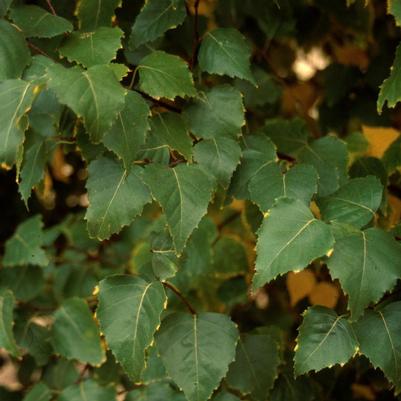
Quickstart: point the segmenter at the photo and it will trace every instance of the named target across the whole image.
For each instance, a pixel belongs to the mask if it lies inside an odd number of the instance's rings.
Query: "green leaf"
[[[247,273],[248,269],[248,262],[245,245],[237,239],[232,238],[228,236],[220,236],[220,238],[215,242],[213,260],[213,268],[211,276],[213,277],[226,279]]]
[[[234,360],[236,344],[238,340],[238,331],[234,323],[225,315],[214,313],[202,313],[198,315],[192,315],[178,312],[170,315],[163,321],[160,330],[156,336],[156,343],[163,362],[169,375],[183,391],[189,401],[205,401],[209,399],[212,393],[226,373],[229,365]]]
[[[294,118],[290,120],[286,120],[279,118],[266,120],[265,124],[261,131],[270,138],[277,147],[278,151],[287,154],[294,154],[305,146],[307,146],[309,133],[305,121],[299,118]]]
[[[167,30],[175,28],[183,23],[186,17],[186,10],[184,0],[148,0],[143,7],[140,13],[136,18],[133,26],[129,42],[130,48],[136,48],[143,44],[154,40],[163,35]]]
[[[177,252],[181,253],[192,231],[196,228],[204,214],[207,212],[207,208],[210,201],[214,185],[213,179],[199,167],[194,165],[180,164],[174,168],[165,167],[160,165],[150,165],[146,166],[143,178],[145,182],[149,187],[154,198],[159,202],[163,209],[166,216],[170,232]]]
[[[401,100],[400,90],[401,74],[401,44],[399,44],[396,50],[394,62],[391,68],[389,77],[383,81],[382,85],[380,86],[380,90],[377,101],[377,109],[379,113],[381,112],[386,102],[387,102],[387,107],[392,108]]]
[[[55,352],[69,359],[75,359],[83,363],[88,363],[92,365],[100,365],[105,359],[105,355],[100,340],[100,333],[96,323],[86,302],[80,298],[70,298],[64,302],[54,314],[54,322],[52,328],[52,342]]]
[[[150,121],[152,134],[157,138],[161,144],[165,144],[182,154],[187,160],[192,160],[192,141],[190,137],[184,121],[179,114],[171,112],[159,113],[153,116]]]
[[[19,78],[25,68],[31,62],[31,56],[25,41],[23,34],[12,25],[5,20],[1,19],[0,22],[0,60],[2,60],[0,64],[0,81],[8,79]],[[7,105],[7,102],[1,104]]]
[[[229,386],[238,390],[243,394],[251,394],[252,400],[259,401],[266,401],[269,393],[278,374],[278,367],[280,363],[279,347],[273,336],[268,334],[246,334],[241,337],[237,347],[235,362],[231,364],[226,380]]]
[[[187,64],[184,60],[177,56],[166,53],[162,51],[155,51],[143,58],[137,68],[139,72],[139,83],[140,89],[149,95],[157,99],[162,97],[173,100],[178,96],[182,97],[189,96],[189,97],[196,96],[196,91],[191,73],[188,68]]]
[[[10,6],[13,0],[0,0],[0,17],[4,17],[7,13]]]
[[[334,221],[338,223],[343,223],[350,224],[356,227],[361,228],[371,221],[374,216],[376,211],[380,206],[383,194],[383,187],[378,179],[373,176],[369,176],[362,178],[358,178],[352,179],[333,194],[318,201],[318,205],[324,219],[328,221]]]
[[[81,30],[90,31],[94,30],[100,26],[110,26],[114,15],[114,10],[121,5],[121,0],[109,0],[105,1],[101,0],[86,0],[78,2],[78,7],[76,13],[79,22],[79,26]]]
[[[394,302],[373,310],[366,310],[362,318],[357,321],[354,327],[359,343],[361,353],[368,357],[374,367],[379,367],[390,381],[395,385],[396,393],[401,392],[401,376],[400,372],[401,366],[401,339],[399,334],[401,329],[401,302]]]
[[[342,287],[348,295],[348,306],[351,312],[353,319],[357,319],[363,312],[364,308],[370,304],[378,301],[386,291],[390,291],[395,285],[401,274],[401,248],[391,235],[377,228],[370,228],[366,230],[346,236],[336,241],[333,254],[328,261],[328,266],[331,274],[334,279],[339,279]]]
[[[13,332],[13,313],[15,305],[15,299],[11,291],[2,289],[0,292],[0,347],[5,349],[11,356],[17,357],[19,353],[17,347],[14,337]]]
[[[3,260],[3,266],[16,266],[30,264],[32,265],[45,266],[49,263],[49,261],[44,250],[41,248],[44,242],[43,233],[43,223],[40,215],[36,215],[26,220],[18,226],[12,237],[8,239],[5,245],[5,252]]]
[[[86,186],[88,191],[89,201],[89,205],[85,217],[87,221],[88,230],[90,237],[102,240],[109,238],[113,234],[119,232],[123,226],[129,225],[137,215],[141,213],[144,205],[150,201],[150,195],[148,190],[139,177],[141,171],[141,167],[135,166],[129,171],[125,170],[118,162],[109,158],[103,157],[90,163],[88,168],[89,176]]]
[[[52,394],[48,386],[41,382],[37,383],[33,387],[27,394],[24,398],[23,401],[50,401],[52,397]]]
[[[308,376],[302,376],[295,378],[291,367],[291,372],[282,373],[276,381],[273,389],[270,395],[269,401],[311,401],[315,400],[314,388],[312,386]]]
[[[201,43],[198,56],[200,69],[212,74],[227,75],[231,77],[236,77],[250,81],[256,86],[256,82],[250,69],[250,60],[252,49],[246,39],[238,30],[231,28],[218,28],[211,31],[207,32]]]
[[[78,67],[68,68],[63,67],[59,64],[55,64],[48,69],[50,79],[48,84],[50,88],[54,90],[60,102],[70,107],[78,116],[83,118],[85,126],[93,142],[99,142],[103,136],[110,128],[118,113],[124,108],[126,92],[119,83],[113,71],[106,65],[100,65],[94,66],[85,71]]]
[[[123,35],[123,31],[117,27],[112,28],[102,26],[91,32],[80,32],[76,31],[70,34],[59,50],[60,55],[67,58],[70,61],[74,61],[81,64],[85,67],[91,67],[98,64],[108,64],[110,61],[115,59],[117,51],[121,48],[121,39]]]
[[[61,17],[52,14],[40,7],[33,5],[23,5],[11,9],[10,13],[10,17],[21,30],[26,37],[50,38],[73,30],[73,25],[67,20]]]
[[[35,266],[21,266],[17,268],[4,268],[0,270],[0,287],[12,290],[17,300],[27,302],[33,299],[40,294],[43,289],[45,281],[42,268]]]
[[[250,195],[248,187],[251,180],[259,171],[270,165],[274,165],[277,159],[275,146],[270,139],[263,135],[253,135],[249,136],[244,136],[243,138],[245,146],[241,163],[234,174],[229,191],[231,195],[232,195],[238,199],[249,199],[251,195]]]
[[[268,211],[273,205],[275,200],[282,196],[301,200],[304,204],[308,206],[313,195],[317,192],[318,176],[316,171],[311,165],[301,164],[296,165],[283,174],[279,166],[274,163],[269,163],[257,170],[249,182],[250,199],[256,203],[262,211]]]
[[[240,401],[240,398],[229,392],[224,390],[220,392],[217,395],[212,398],[212,401]]]
[[[108,387],[101,387],[95,380],[89,379],[78,384],[74,384],[70,386],[63,390],[59,396],[58,401],[112,401],[116,401],[116,392],[114,388]]]
[[[187,121],[191,131],[198,136],[209,139],[224,135],[229,136],[237,136],[241,131],[241,127],[245,124],[244,109],[241,93],[236,89],[231,86],[225,85],[220,86],[216,86],[204,93],[201,92],[195,103],[186,108],[184,112],[184,116]]]
[[[348,156],[346,143],[334,136],[327,136],[314,141],[312,144],[305,145],[298,155],[299,161],[314,166],[319,176],[318,189],[318,196],[327,196],[335,192],[346,180],[346,173],[348,161]]]
[[[24,147],[24,153],[20,176],[19,191],[24,202],[27,208],[29,199],[31,194],[32,188],[36,186],[42,179],[44,175],[44,170],[49,156],[50,144],[40,135],[33,131],[28,134]]]
[[[253,280],[253,288],[256,289],[278,276],[291,271],[296,271],[304,268],[314,260],[325,255],[332,248],[334,241],[329,226],[314,217],[309,208],[302,201],[286,198],[279,198],[270,211],[269,216],[264,219],[258,233],[256,267],[256,273]]]
[[[173,389],[169,383],[156,382],[135,390],[128,393],[125,401],[162,401],[166,400],[171,401],[186,401],[184,394]]]
[[[194,148],[194,158],[202,167],[206,171],[211,175],[215,177],[219,185],[225,189],[228,187],[231,177],[239,162],[241,155],[241,149],[237,141],[229,136],[219,136],[210,139],[206,139],[197,143]]]
[[[387,0],[387,7],[388,13],[392,14],[394,16],[395,20],[397,26],[401,26],[401,4],[400,0]]]
[[[167,300],[163,286],[160,282],[148,282],[138,277],[120,275],[109,277],[100,282],[99,304],[97,314],[102,331],[111,350],[128,375],[135,381],[139,381],[141,374],[145,367],[145,352],[150,346],[153,341],[153,336],[160,324],[160,316]]]
[[[299,333],[297,339],[297,346],[294,359],[294,367],[296,375],[300,375],[308,372],[312,370],[318,371],[326,367],[330,367],[336,364],[345,364],[356,352],[358,348],[358,344],[350,324],[344,316],[338,316],[333,310],[320,306],[315,306],[307,309],[304,315],[303,321],[299,329]]]
[[[115,153],[123,161],[125,169],[128,170],[135,159],[141,147],[145,142],[146,135],[150,127],[148,118],[150,114],[149,107],[143,98],[137,92],[129,91],[125,99],[125,106],[123,110],[117,114],[117,119],[106,133],[102,141],[106,147]]]
[[[0,84],[0,163],[5,163],[10,166],[14,164],[20,147],[24,139],[24,133],[27,128],[28,121],[25,115],[31,106],[34,99],[34,88],[30,83],[20,80],[6,80]]]

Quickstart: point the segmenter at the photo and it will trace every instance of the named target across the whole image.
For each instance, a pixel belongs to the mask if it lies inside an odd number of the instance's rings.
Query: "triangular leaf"
[[[201,43],[198,57],[201,70],[212,74],[225,75],[232,77],[236,77],[250,81],[256,86],[256,82],[250,69],[250,57],[252,52],[252,48],[245,38],[238,30],[231,28],[218,28],[211,31],[207,32]]]
[[[251,394],[253,400],[258,401],[265,401],[269,393],[278,374],[278,366],[280,362],[279,347],[274,337],[269,334],[245,334],[240,339],[238,343],[235,361],[231,365],[226,379],[229,386],[238,390],[243,394]]]
[[[155,51],[140,60],[138,68],[140,80],[139,85],[142,91],[157,99],[162,97],[173,100],[175,97],[196,96],[196,91],[192,76],[187,64],[184,60],[177,56],[166,53],[162,51]]]
[[[219,184],[226,189],[229,184],[231,177],[239,162],[241,155],[241,148],[236,140],[229,136],[217,136],[217,137],[201,141],[194,146],[194,158],[210,175],[214,176]]]
[[[154,40],[163,35],[166,30],[173,29],[184,22],[186,15],[185,0],[148,0],[145,4],[140,13],[136,18],[133,26],[130,38],[129,43],[132,48],[135,48],[143,44]]]
[[[368,176],[363,178],[358,178],[352,179],[333,194],[318,201],[318,205],[324,219],[328,221],[334,221],[338,223],[350,224],[356,227],[360,228],[370,222],[374,216],[376,211],[380,206],[383,194],[383,187],[378,179],[372,176]]]
[[[205,138],[212,138],[220,135],[237,136],[241,131],[241,127],[245,124],[244,109],[241,93],[236,89],[227,85],[216,86],[204,93],[200,94],[195,103],[186,108],[184,115],[192,132],[196,135]]]
[[[363,312],[364,308],[370,304],[379,300],[385,292],[391,290],[394,286],[401,273],[401,246],[393,239],[391,235],[377,228],[371,228],[364,231],[345,236],[336,241],[333,254],[328,261],[328,266],[331,274],[334,279],[339,279],[342,287],[348,295],[348,305],[353,319],[357,319]]]
[[[15,78],[19,78],[25,68],[31,61],[31,56],[23,35],[18,29],[2,18],[0,21],[0,81]],[[7,105],[7,104],[8,103],[1,103]]]
[[[129,91],[125,99],[125,108],[117,114],[117,119],[113,124],[109,131],[107,131],[102,141],[107,148],[111,150],[122,159],[125,169],[129,169],[132,163],[135,159],[141,147],[145,142],[146,134],[150,127],[148,118],[150,113],[149,107],[143,98],[137,92]]]
[[[279,275],[292,271],[303,269],[316,258],[323,256],[332,248],[334,240],[328,225],[315,218],[309,208],[302,201],[286,198],[279,198],[267,217],[263,221],[258,233],[256,268],[256,272],[253,281],[253,289],[259,288]]]
[[[176,150],[184,156],[188,160],[192,160],[192,141],[190,137],[184,121],[179,114],[171,112],[166,113],[159,113],[153,116],[150,121],[152,133],[155,137],[159,139],[160,143],[168,145],[171,148]]]
[[[3,263],[4,266],[14,266],[30,264],[32,265],[45,266],[49,263],[48,257],[46,255],[45,251],[41,248],[44,243],[43,232],[43,225],[40,214],[26,220],[18,226],[12,237],[6,242]]]
[[[320,306],[309,307],[305,313],[303,321],[299,329],[299,334],[297,338],[297,346],[294,359],[294,367],[296,375],[300,375],[308,372],[312,370],[318,371],[326,367],[330,367],[335,364],[344,364],[354,355],[358,348],[358,344],[350,324],[344,316],[338,316],[333,310]]]
[[[14,22],[23,32],[26,37],[31,37],[50,38],[73,30],[73,26],[70,21],[58,16],[51,14],[44,9],[35,5],[23,5],[11,9],[10,17]]]
[[[401,327],[401,302],[394,302],[374,310],[367,310],[363,316],[354,326],[355,331],[359,342],[361,353],[367,356],[374,366],[380,368],[391,382],[395,385],[397,394],[401,391],[401,339],[400,335]]]
[[[120,275],[107,278],[100,282],[99,304],[97,314],[102,331],[111,350],[128,375],[134,380],[138,381],[145,366],[145,351],[152,343],[154,334],[160,324],[160,316],[164,308],[167,299],[162,284],[158,282],[147,282],[139,277],[125,276]]]
[[[13,313],[15,305],[15,299],[11,291],[2,289],[0,292],[0,347],[3,348],[13,356],[17,357],[19,353],[17,347],[14,337],[13,330]]]
[[[121,39],[123,35],[123,31],[117,27],[112,28],[102,26],[91,32],[81,32],[75,31],[70,34],[59,50],[60,55],[67,58],[70,61],[74,61],[79,63],[86,67],[90,67],[99,64],[107,64],[116,57],[117,50],[121,47]]]
[[[49,87],[54,90],[60,102],[70,107],[79,117],[83,117],[86,128],[93,142],[99,142],[103,136],[105,132],[109,130],[118,113],[123,109],[125,101],[125,91],[118,81],[112,70],[106,65],[100,65],[94,66],[85,71],[78,67],[68,68],[63,67],[59,64],[55,64],[49,68]]]
[[[150,165],[145,168],[144,177],[144,181],[149,187],[154,198],[159,202],[163,209],[166,216],[170,232],[172,236],[176,251],[180,254],[185,246],[187,240],[192,232],[199,223],[206,211],[211,198],[214,182],[210,176],[197,166],[193,165],[180,164],[174,168],[165,167],[160,165]]]
[[[89,363],[92,365],[99,365],[105,358],[104,350],[102,349],[100,339],[100,333],[95,321],[87,304],[83,299],[77,298],[71,298],[63,302],[54,315],[54,322],[52,328],[52,343],[55,351],[59,354],[69,359],[75,359],[83,363]]]
[[[141,171],[141,167],[135,166],[129,171],[125,170],[118,162],[109,158],[103,157],[90,163],[89,168],[89,177],[86,185],[88,190],[89,204],[85,217],[87,223],[89,235],[93,238],[97,238],[101,240],[108,238],[113,234],[119,232],[123,226],[130,224],[137,215],[141,213],[144,205],[150,201],[150,195],[148,190],[139,177]]]
[[[251,200],[258,204],[262,211],[267,211],[273,206],[275,199],[282,196],[301,200],[305,205],[309,205],[312,197],[317,191],[318,176],[316,171],[311,165],[301,164],[296,165],[283,174],[279,166],[273,162],[258,169],[249,182],[249,190]]]
[[[0,84],[0,163],[5,163],[10,166],[14,164],[20,147],[24,139],[24,133],[27,128],[27,119],[24,114],[29,110],[34,99],[34,87],[29,83],[22,80],[6,80]]]
[[[94,30],[100,26],[110,26],[114,15],[114,10],[121,5],[121,0],[109,0],[105,1],[101,0],[85,0],[83,1],[79,1],[76,13],[79,22],[79,26],[81,30],[90,31]]]
[[[157,347],[167,371],[171,377],[183,391],[189,401],[205,401],[209,399],[212,393],[226,373],[229,365],[235,357],[235,349],[238,338],[238,330],[228,316],[215,313],[202,313],[198,315],[192,315],[184,313],[173,313],[163,320],[161,328],[156,337]]]

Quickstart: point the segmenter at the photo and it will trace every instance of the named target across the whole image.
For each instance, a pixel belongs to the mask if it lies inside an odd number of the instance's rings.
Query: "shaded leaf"
[[[143,7],[140,13],[136,18],[133,26],[130,38],[129,43],[132,48],[136,48],[143,44],[154,40],[163,35],[165,31],[175,28],[184,22],[186,15],[185,0],[148,0]]]
[[[73,30],[73,26],[70,21],[58,16],[51,14],[44,9],[35,5],[23,5],[11,9],[10,13],[10,17],[14,22],[23,32],[26,37],[31,37],[50,38]]]
[[[150,113],[149,107],[143,98],[137,92],[129,91],[125,99],[125,108],[117,114],[117,119],[106,133],[102,141],[106,147],[114,152],[123,161],[125,169],[129,169],[132,163],[135,159],[141,147],[145,142],[146,134],[150,127],[148,118]]]
[[[59,396],[58,401],[87,401],[91,400],[102,401],[116,401],[116,392],[114,388],[108,387],[101,387],[95,380],[89,379],[78,384],[74,384],[64,389]]]
[[[264,219],[258,233],[256,267],[256,271],[253,281],[253,288],[256,289],[278,276],[291,271],[296,271],[304,268],[315,259],[325,255],[332,247],[334,241],[329,226],[315,218],[309,208],[300,201],[287,198],[279,198],[271,210],[268,217]]]
[[[299,333],[297,339],[297,346],[294,359],[294,367],[296,375],[300,375],[308,372],[312,370],[318,371],[326,367],[330,367],[335,364],[344,364],[354,355],[358,348],[358,344],[350,324],[344,316],[338,316],[333,310],[320,306],[309,307],[304,314],[304,319],[299,329]]]
[[[177,252],[181,253],[192,231],[196,228],[206,211],[211,198],[214,183],[211,177],[205,173],[202,169],[194,165],[180,164],[174,168],[165,167],[160,165],[150,165],[146,166],[143,178],[145,182],[149,187],[154,198],[159,202],[163,209],[166,216],[170,232]]]
[[[50,401],[52,397],[52,394],[49,388],[44,383],[40,382],[34,385],[34,386],[27,394],[24,398],[23,401]]]
[[[59,50],[60,55],[67,58],[70,61],[74,61],[81,64],[86,67],[90,67],[99,64],[108,64],[111,60],[115,59],[117,51],[121,48],[121,39],[123,35],[123,31],[117,27],[112,28],[102,26],[91,32],[83,32],[75,31],[70,34]]]
[[[19,353],[17,347],[14,337],[13,330],[13,321],[14,323],[13,313],[15,305],[15,299],[11,291],[3,288],[0,292],[0,347],[3,348],[13,356],[17,357]]]
[[[83,299],[77,298],[71,298],[63,302],[63,303],[54,315],[54,322],[52,328],[52,342],[55,352],[69,359],[75,359],[83,363],[89,363],[92,365],[98,365],[104,360],[105,355],[100,342],[100,333],[95,321],[87,304]]]
[[[100,26],[110,26],[114,15],[114,10],[121,4],[121,0],[109,0],[105,1],[101,0],[87,0],[83,1],[79,1],[76,13],[79,22],[79,26],[81,30],[90,31],[94,30]]]
[[[137,67],[139,72],[139,86],[144,92],[157,99],[162,97],[173,100],[178,96],[182,97],[189,96],[196,96],[196,91],[192,76],[187,64],[184,60],[177,56],[166,53],[162,51],[155,51],[142,59]]]
[[[148,190],[139,177],[141,171],[141,167],[135,166],[129,171],[125,170],[118,162],[109,158],[103,157],[94,161],[89,164],[89,175],[86,186],[88,191],[89,201],[89,205],[85,217],[90,237],[102,240],[110,237],[111,235],[120,231],[122,227],[131,223],[135,217],[141,213],[144,205],[150,201],[150,195]]]
[[[218,28],[211,31],[207,32],[202,41],[199,51],[198,57],[201,70],[212,74],[225,75],[232,77],[236,77],[248,80],[256,86],[256,82],[250,69],[250,57],[252,52],[252,48],[245,38],[238,30],[231,28]]]
[[[339,280],[343,289],[348,295],[348,306],[351,312],[353,319],[357,319],[363,312],[364,308],[370,304],[379,300],[385,292],[392,289],[401,273],[401,246],[393,239],[391,235],[377,228],[370,228],[366,230],[342,237],[335,242],[333,255],[328,261],[328,266],[332,277]]]
[[[156,334],[156,343],[160,354],[168,373],[182,390],[189,401],[206,401],[210,396],[228,370],[228,365],[234,360],[236,344],[238,340],[238,330],[232,321],[225,315],[214,313],[204,313],[193,315],[178,312],[170,315],[163,321],[160,331]]]
[[[50,80],[48,84],[50,88],[54,90],[60,102],[71,108],[78,116],[83,118],[85,126],[93,142],[99,142],[103,136],[110,128],[117,115],[124,107],[126,92],[119,83],[113,71],[106,65],[100,65],[94,66],[85,71],[78,67],[66,68],[58,64],[54,64],[48,70]]]
[[[44,242],[43,233],[43,225],[40,214],[26,220],[18,226],[15,232],[11,238],[7,240],[5,247],[5,252],[3,260],[3,266],[15,266],[28,264],[42,266],[46,266],[49,262],[45,252],[42,248]]]
[[[125,401],[160,401],[164,400],[173,401],[185,401],[186,399],[183,393],[175,390],[173,388],[169,383],[160,383],[156,382],[128,393]]]
[[[241,131],[241,127],[245,124],[244,109],[241,93],[236,89],[227,85],[216,86],[204,93],[201,92],[195,103],[186,108],[184,112],[184,116],[187,121],[191,131],[196,135],[207,139],[223,135],[232,136],[238,135]]]

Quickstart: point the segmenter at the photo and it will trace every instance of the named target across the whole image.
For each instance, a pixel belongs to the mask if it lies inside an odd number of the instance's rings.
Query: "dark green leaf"
[[[58,401],[116,401],[116,393],[115,389],[108,387],[102,387],[93,380],[89,379],[78,384],[74,384],[70,386],[63,390],[59,396]]]
[[[92,31],[101,26],[110,26],[114,15],[114,10],[121,4],[121,0],[109,0],[105,1],[101,0],[85,0],[78,3],[76,14],[78,18],[79,24],[80,29],[86,31]]]
[[[44,383],[40,382],[39,382],[30,390],[24,398],[23,401],[50,401],[52,397],[52,394],[50,390]]]
[[[15,299],[11,291],[3,288],[0,292],[0,347],[3,348],[13,356],[17,357],[19,353],[14,337],[13,330],[13,326],[14,322],[13,313],[15,305]]]

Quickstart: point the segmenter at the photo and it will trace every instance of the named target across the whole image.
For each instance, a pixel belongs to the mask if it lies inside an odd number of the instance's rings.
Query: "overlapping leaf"
[[[121,0],[110,0],[106,1],[100,0],[86,0],[79,2],[77,7],[76,14],[78,18],[79,24],[80,29],[86,31],[92,31],[101,26],[110,26],[114,15],[114,10],[121,5]]]
[[[364,308],[373,302],[377,302],[385,292],[391,290],[394,286],[401,273],[401,246],[393,239],[391,235],[378,228],[369,228],[369,229],[345,236],[337,240],[334,246],[334,252],[328,262],[328,267],[333,278],[339,279],[342,287],[348,295],[348,305],[352,315],[352,318],[357,319],[363,312]]]
[[[158,282],[147,282],[141,278],[120,275],[107,278],[100,283],[99,304],[97,311],[97,316],[108,344],[117,360],[132,379],[138,381],[145,366],[145,351],[152,343],[154,334],[160,324],[160,316],[165,306],[166,296],[162,284]]]
[[[156,337],[157,347],[168,373],[182,390],[189,401],[205,401],[209,399],[212,393],[226,373],[229,365],[235,357],[235,349],[238,338],[237,328],[228,316],[215,313],[201,313],[197,315],[192,315],[178,312],[170,315],[162,322],[162,326]]]
[[[13,330],[13,324],[14,320],[13,313],[15,305],[15,299],[11,291],[3,288],[0,292],[0,347],[5,349],[11,355],[16,357],[19,353],[14,337]]]
[[[116,401],[116,392],[114,388],[110,387],[102,387],[94,380],[90,379],[81,382],[78,384],[73,384],[63,390],[59,396],[58,401],[86,401],[90,400],[103,401]]]
[[[256,267],[256,271],[253,281],[253,289],[258,288],[276,277],[292,270],[299,270],[304,268],[315,259],[325,255],[332,247],[334,241],[329,226],[315,218],[309,208],[302,201],[286,198],[280,198],[271,210],[268,217],[264,219],[258,233]]]
[[[123,226],[130,224],[135,217],[142,212],[143,206],[150,201],[150,195],[148,190],[139,177],[141,171],[140,167],[135,166],[127,172],[117,161],[110,158],[103,157],[90,163],[89,168],[89,177],[87,181],[87,186],[90,205],[86,213],[85,218],[87,221],[88,231],[90,236],[102,240],[108,238],[113,234],[121,230]]]
[[[330,367],[335,364],[341,364],[345,363],[354,355],[358,348],[358,344],[350,324],[344,316],[338,316],[333,310],[320,306],[311,307],[305,312],[303,322],[299,329],[299,334],[297,338],[297,346],[295,354],[294,363],[295,373],[298,375],[306,373],[312,370],[318,371],[326,367]]]

